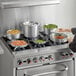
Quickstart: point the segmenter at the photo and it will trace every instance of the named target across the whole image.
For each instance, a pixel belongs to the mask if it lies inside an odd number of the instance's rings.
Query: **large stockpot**
[[[23,31],[23,35],[24,33],[25,37],[34,38],[38,37],[39,33],[39,27],[38,23],[28,22],[24,22],[22,25]]]
[[[66,34],[62,33],[51,33],[50,35],[50,39],[55,42],[62,43],[64,43],[68,41],[68,36]]]

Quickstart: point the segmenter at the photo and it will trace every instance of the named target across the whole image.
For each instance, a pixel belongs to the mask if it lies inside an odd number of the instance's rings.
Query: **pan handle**
[[[16,47],[15,46],[14,51],[18,48],[20,47]]]
[[[14,50],[15,51],[19,48],[21,48],[25,50],[24,47],[15,47]]]

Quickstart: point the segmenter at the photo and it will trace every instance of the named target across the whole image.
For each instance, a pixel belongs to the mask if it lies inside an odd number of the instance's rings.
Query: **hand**
[[[65,32],[71,32],[71,31],[70,27],[69,29],[65,29]]]
[[[69,43],[73,42],[74,36],[72,33],[68,33],[67,36],[68,36],[67,39]]]
[[[70,44],[73,40],[73,37],[71,37],[67,39]]]

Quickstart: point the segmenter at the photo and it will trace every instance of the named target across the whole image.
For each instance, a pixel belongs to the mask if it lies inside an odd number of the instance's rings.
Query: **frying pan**
[[[18,46],[11,44],[13,42],[18,40],[13,40],[8,43],[13,47],[15,47],[14,51],[15,50],[18,48],[23,48],[27,46],[28,46],[28,43],[27,42],[23,40],[23,41],[27,43],[27,44],[23,45],[18,45]]]
[[[38,40],[34,40],[32,41],[36,44],[45,44],[47,42],[45,40],[39,39]],[[42,42],[39,42],[40,41]]]

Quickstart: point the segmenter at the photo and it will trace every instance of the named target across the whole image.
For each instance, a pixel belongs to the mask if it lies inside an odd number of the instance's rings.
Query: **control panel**
[[[57,61],[64,59],[67,59],[73,57],[73,52],[71,50],[70,52],[66,51],[64,52],[59,52],[48,54],[35,55],[31,56],[26,56],[28,57],[24,56],[23,56],[19,58],[17,58],[17,66],[29,66],[33,65],[42,64],[49,63]]]
[[[51,55],[45,55],[35,56],[23,57],[17,59],[17,65],[19,65],[20,66],[25,64],[26,65],[32,65],[41,63],[41,64],[45,63],[49,63],[49,62],[54,60],[54,55],[53,54]]]
[[[61,56],[65,58],[66,57],[70,57],[71,56],[72,57],[73,56],[73,52],[61,52],[61,54],[60,52]]]

